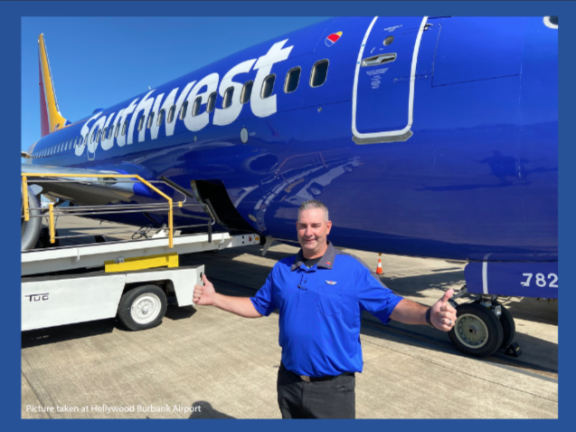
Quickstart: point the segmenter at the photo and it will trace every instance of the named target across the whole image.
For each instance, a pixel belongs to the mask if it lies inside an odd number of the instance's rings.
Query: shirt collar
[[[317,265],[318,268],[331,269],[334,263],[335,255],[335,249],[331,242],[328,241],[328,247],[321,259],[319,261]],[[294,261],[291,267],[291,271],[293,271],[300,267],[304,262],[303,252],[301,248],[296,256]]]

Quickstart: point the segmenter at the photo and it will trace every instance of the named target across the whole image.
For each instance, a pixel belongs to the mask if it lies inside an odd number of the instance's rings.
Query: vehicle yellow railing
[[[173,248],[173,200],[153,185],[138,175],[128,174],[83,174],[39,173],[22,173],[23,201],[23,206],[24,220],[29,222],[30,213],[28,199],[28,188],[27,190],[28,177],[48,177],[57,178],[61,177],[84,178],[119,178],[132,179],[140,182],[147,186],[168,201],[169,244],[169,248]],[[55,244],[55,237],[54,214],[53,204],[49,204],[49,222],[50,242]],[[182,202],[178,201],[177,205],[182,208]]]

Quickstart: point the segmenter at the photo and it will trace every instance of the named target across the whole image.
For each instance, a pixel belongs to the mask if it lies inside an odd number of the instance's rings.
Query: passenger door
[[[415,92],[415,83],[418,73],[427,73],[432,59],[425,56],[427,65],[418,66],[422,41],[425,33],[431,33],[424,36],[430,39],[437,35],[437,31],[426,32],[433,24],[427,24],[428,17],[384,18],[375,17],[370,24],[359,49],[354,76],[352,122],[353,140],[358,144],[368,144],[399,141],[405,141],[412,135],[411,128],[413,121],[413,115]]]

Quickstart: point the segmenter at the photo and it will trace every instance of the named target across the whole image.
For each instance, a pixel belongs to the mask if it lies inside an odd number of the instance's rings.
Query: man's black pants
[[[350,419],[355,418],[355,375],[351,373],[338,376],[329,380],[305,382],[297,375],[289,371],[281,364],[278,374],[277,388],[278,392],[278,403],[283,419],[302,418],[329,418]]]

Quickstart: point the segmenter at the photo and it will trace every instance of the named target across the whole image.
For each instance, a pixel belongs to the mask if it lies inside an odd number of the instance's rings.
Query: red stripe
[[[330,41],[335,42],[338,40],[340,36],[336,34],[332,34],[327,37]]]

